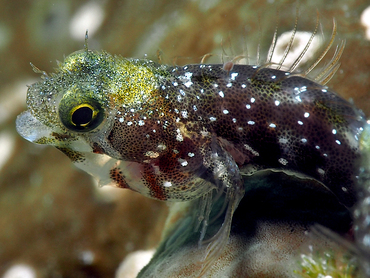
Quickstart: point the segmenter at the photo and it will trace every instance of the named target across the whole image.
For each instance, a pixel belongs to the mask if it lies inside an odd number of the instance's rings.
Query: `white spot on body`
[[[175,130],[177,131],[176,140],[182,142],[183,141],[183,137],[179,129]]]
[[[168,181],[164,181],[163,184],[164,187],[171,187],[172,186],[172,182]]]
[[[319,174],[324,175],[325,173],[325,172],[322,168],[318,168],[317,170]]]
[[[279,137],[279,143],[284,144],[288,143],[288,139],[286,138],[281,137],[280,139]]]
[[[182,159],[178,159],[178,160],[180,163],[180,165],[184,167],[188,165],[188,162],[186,160]]]
[[[238,73],[231,73],[231,79],[234,80],[235,80],[235,79],[238,75]]]
[[[193,82],[189,81],[185,82],[184,85],[188,88],[190,88],[193,84]]]
[[[184,74],[187,79],[190,79],[192,77],[193,73],[191,72],[187,72]],[[184,69],[187,69],[187,67],[184,67]]]
[[[162,151],[166,149],[167,148],[166,145],[162,144],[160,144],[157,146],[157,150]]]
[[[148,151],[145,153],[145,156],[147,156],[151,158],[155,158],[159,157],[159,153],[158,152]]]
[[[181,111],[181,114],[183,118],[187,118],[188,117],[188,113],[185,109],[184,111]]]
[[[200,133],[203,137],[207,137],[209,134],[210,133],[206,130],[201,130]]]
[[[279,158],[278,161],[280,163],[285,166],[286,164],[287,166],[288,162],[287,160],[283,158]]]

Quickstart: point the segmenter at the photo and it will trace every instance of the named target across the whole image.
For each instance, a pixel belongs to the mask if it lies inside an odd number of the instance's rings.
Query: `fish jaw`
[[[48,127],[39,121],[32,115],[30,111],[24,111],[19,115],[17,116],[16,123],[16,129],[19,134],[25,139],[33,143],[41,144],[42,138],[48,138],[53,131],[50,127]]]

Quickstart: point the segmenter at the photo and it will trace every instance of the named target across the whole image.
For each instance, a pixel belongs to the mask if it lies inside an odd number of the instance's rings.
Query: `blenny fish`
[[[228,240],[233,214],[244,195],[243,176],[252,175],[261,170],[271,169],[314,180],[321,186],[335,195],[340,203],[349,208],[357,201],[354,186],[356,176],[355,163],[359,156],[359,138],[366,121],[362,112],[325,85],[337,69],[344,44],[340,45],[331,62],[314,78],[309,78],[308,74],[326,54],[333,43],[336,29],[335,24],[331,41],[318,60],[305,72],[295,71],[308,46],[289,69],[283,70],[282,64],[271,63],[271,57],[262,65],[238,64],[236,60],[222,64],[208,64],[204,63],[181,66],[165,65],[146,59],[125,58],[112,55],[104,51],[93,51],[86,48],[71,54],[59,63],[55,73],[48,74],[34,67],[35,72],[42,74],[42,80],[28,87],[27,102],[28,110],[19,115],[16,122],[17,130],[22,137],[34,143],[54,146],[67,155],[76,166],[96,177],[101,185],[109,184],[122,188],[127,188],[152,198],[172,202],[188,201],[202,198],[202,205],[199,210],[200,243],[203,239],[213,201],[223,195],[225,200],[223,225],[215,235],[207,240],[208,244],[204,259],[202,275],[220,255]],[[292,47],[292,39],[287,51]]]

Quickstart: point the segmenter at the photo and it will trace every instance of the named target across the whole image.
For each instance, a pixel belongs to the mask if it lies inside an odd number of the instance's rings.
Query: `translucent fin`
[[[338,69],[339,69],[340,65],[339,61],[344,50],[345,46],[345,40],[342,40],[339,46],[337,46],[336,50],[330,62],[314,79],[317,82],[324,85],[327,84],[334,75]]]
[[[245,64],[249,65],[250,64],[249,59],[249,55],[248,44],[245,40],[244,42],[243,45],[243,55],[242,55],[245,59]],[[239,59],[238,62],[240,61]]]
[[[282,57],[276,69],[280,70],[287,56],[293,45],[294,40],[296,32],[297,32],[298,21],[298,17],[299,9],[297,5],[296,14],[295,22],[293,30],[289,43],[286,48]]]
[[[337,27],[335,19],[333,19],[333,29],[332,33],[331,38],[327,46],[324,51],[323,51],[319,57],[304,73],[305,76],[307,76],[320,62],[326,55],[332,46],[334,42],[337,31]]]
[[[214,55],[212,53],[208,53],[204,55],[203,56],[201,59],[201,60],[200,64],[204,64],[206,60],[212,56]]]
[[[233,215],[239,203],[244,195],[243,185],[241,183],[239,186],[228,188],[226,195],[226,199],[228,203],[224,221],[219,231],[209,240],[208,239],[209,243],[206,249],[206,255],[203,261],[203,264],[201,272],[198,277],[200,277],[204,275],[221,255],[227,245],[231,229]]]
[[[261,42],[262,38],[261,40],[262,35],[261,28],[261,23],[260,25],[261,20],[259,16],[258,20],[259,24],[259,36],[257,48],[256,59],[256,65],[260,65],[260,54]]]
[[[198,244],[202,245],[208,243],[205,256],[202,262],[202,268],[199,277],[203,275],[211,268],[214,263],[221,255],[227,245],[230,233],[233,215],[240,201],[244,195],[244,187],[242,179],[239,172],[239,169],[236,163],[229,153],[222,147],[216,137],[213,137],[209,145],[205,146],[206,155],[204,159],[204,165],[209,169],[210,173],[213,177],[217,190],[216,194],[213,194],[212,199],[212,206],[216,203],[221,206],[220,210],[215,211],[217,216],[224,217],[222,225],[217,232],[209,239],[203,241],[207,226],[204,223],[201,232],[201,239]],[[202,205],[205,216],[209,217],[210,213],[207,208],[208,205]],[[221,205],[220,201],[224,201],[220,197],[223,195],[225,204]],[[210,219],[204,218],[208,221]]]
[[[277,22],[274,33],[273,37],[268,53],[266,61],[266,64],[271,64],[272,59],[276,46],[277,39],[278,27],[278,22]]]
[[[316,26],[315,27],[314,31],[311,36],[304,49],[298,57],[290,67],[289,70],[289,72],[293,72],[297,67],[300,63],[307,52],[313,40],[317,33],[319,24],[319,13],[317,12]]]
[[[201,235],[199,241],[199,247],[202,245],[203,241],[207,228],[209,224],[209,218],[212,207],[213,201],[213,197],[212,199],[213,192],[211,191],[201,197],[203,199],[200,201],[200,205],[199,210],[197,210],[198,217],[196,217],[198,221],[197,222],[194,231],[198,231],[201,224],[202,224],[201,233]]]

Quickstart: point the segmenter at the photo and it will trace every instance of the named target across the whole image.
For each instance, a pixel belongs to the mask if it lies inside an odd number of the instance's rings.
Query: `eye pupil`
[[[93,131],[98,132],[101,125],[105,120],[106,113],[102,105],[104,101],[98,98],[95,98],[93,93],[88,91],[84,93],[80,92],[80,90],[76,89],[75,90],[67,91],[62,98],[59,105],[58,110],[59,119],[65,128],[73,132],[88,132]]]
[[[72,122],[77,126],[84,126],[88,124],[92,119],[93,117],[93,110],[89,107],[84,106],[86,107],[81,107],[75,110],[72,115]]]

